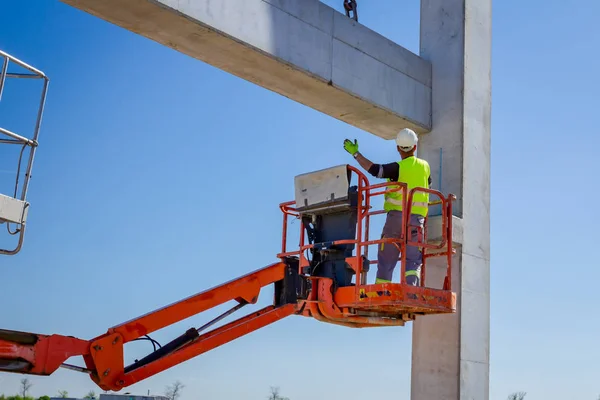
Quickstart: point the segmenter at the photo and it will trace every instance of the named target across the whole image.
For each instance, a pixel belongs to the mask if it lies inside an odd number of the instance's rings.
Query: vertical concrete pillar
[[[432,131],[420,138],[419,155],[431,163],[434,187],[458,195],[453,214],[462,220],[463,235],[454,260],[452,285],[457,294],[457,313],[449,316],[434,316],[418,319],[413,326],[412,382],[411,400],[489,400],[489,326],[490,190],[491,31],[491,0],[421,0],[421,56],[432,63]],[[443,279],[445,262],[428,260],[427,285],[440,287]]]

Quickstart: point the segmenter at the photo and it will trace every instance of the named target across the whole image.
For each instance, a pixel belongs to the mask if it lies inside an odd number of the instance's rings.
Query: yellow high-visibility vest
[[[408,193],[415,187],[429,188],[430,167],[427,161],[418,158],[414,156],[410,156],[398,162],[399,166],[399,182],[407,184]],[[429,194],[424,192],[416,191],[413,196],[413,201],[411,213],[426,216],[428,211]],[[385,194],[384,210],[387,211],[395,210],[402,211],[403,197],[402,191],[398,191]],[[391,185],[387,189],[399,187]]]

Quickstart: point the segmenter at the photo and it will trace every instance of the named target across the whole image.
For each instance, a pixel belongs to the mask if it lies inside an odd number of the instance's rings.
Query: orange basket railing
[[[457,198],[451,194],[446,197],[439,191],[432,189],[419,187],[408,190],[406,183],[396,182],[387,182],[370,185],[366,175],[353,166],[348,166],[349,170],[357,174],[358,178],[357,193],[357,216],[356,239],[347,239],[335,241],[326,244],[322,243],[305,244],[305,225],[301,220],[299,246],[297,250],[288,251],[287,246],[288,225],[289,217],[300,219],[301,214],[295,207],[295,201],[283,202],[279,206],[283,214],[282,239],[282,249],[279,258],[294,256],[300,257],[300,267],[310,264],[304,253],[308,250],[325,245],[343,245],[354,244],[356,248],[356,256],[359,261],[368,260],[370,265],[377,264],[378,260],[369,260],[369,246],[376,245],[383,243],[395,245],[400,250],[400,283],[405,284],[406,246],[417,246],[421,248],[423,253],[421,270],[420,286],[426,287],[426,259],[433,257],[446,257],[447,263],[447,268],[443,286],[444,290],[451,290],[452,255],[456,252],[452,245],[452,202]],[[371,210],[371,199],[376,196],[384,195],[393,192],[402,192],[402,210],[408,210],[402,213],[402,226],[400,238],[391,238],[369,239],[369,230],[371,217],[386,213],[386,210]],[[423,228],[411,226],[409,217],[412,206],[412,200],[416,192],[424,192],[438,197],[440,199],[429,203],[429,205],[441,205],[442,215],[441,237],[438,244],[428,243],[427,229],[428,215],[425,219]],[[367,273],[363,269],[362,261],[355,264],[356,279],[356,287],[366,284]],[[411,241],[406,231],[417,228],[418,241]]]

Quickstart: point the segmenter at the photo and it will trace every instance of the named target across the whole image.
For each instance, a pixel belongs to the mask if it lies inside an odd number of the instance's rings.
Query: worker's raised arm
[[[353,142],[347,139],[344,142],[344,149],[354,157],[362,168],[374,177],[384,179],[389,179],[397,182],[399,174],[399,167],[398,163],[380,164],[376,164],[365,157],[358,151],[358,144],[356,138]]]
[[[356,139],[352,143],[349,139],[345,139],[344,144],[344,149],[350,154],[357,160],[361,167],[367,171],[372,167],[373,163],[361,154],[359,153],[358,148],[359,146]]]

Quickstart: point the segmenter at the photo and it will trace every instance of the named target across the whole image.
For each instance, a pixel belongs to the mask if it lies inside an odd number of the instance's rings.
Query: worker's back
[[[416,187],[429,188],[430,167],[427,161],[414,156],[410,156],[398,162],[399,166],[399,177],[398,181],[407,185],[408,191]],[[413,205],[410,213],[425,216],[427,215],[429,198],[429,194],[419,191],[413,195]],[[384,209],[387,211],[395,210],[402,211],[402,191],[387,194],[385,200]]]
[[[428,181],[430,174],[430,167],[427,161],[414,156],[411,156],[399,161],[400,170],[399,175],[399,182],[406,183],[409,191],[410,190],[415,187],[419,187],[428,188]]]

